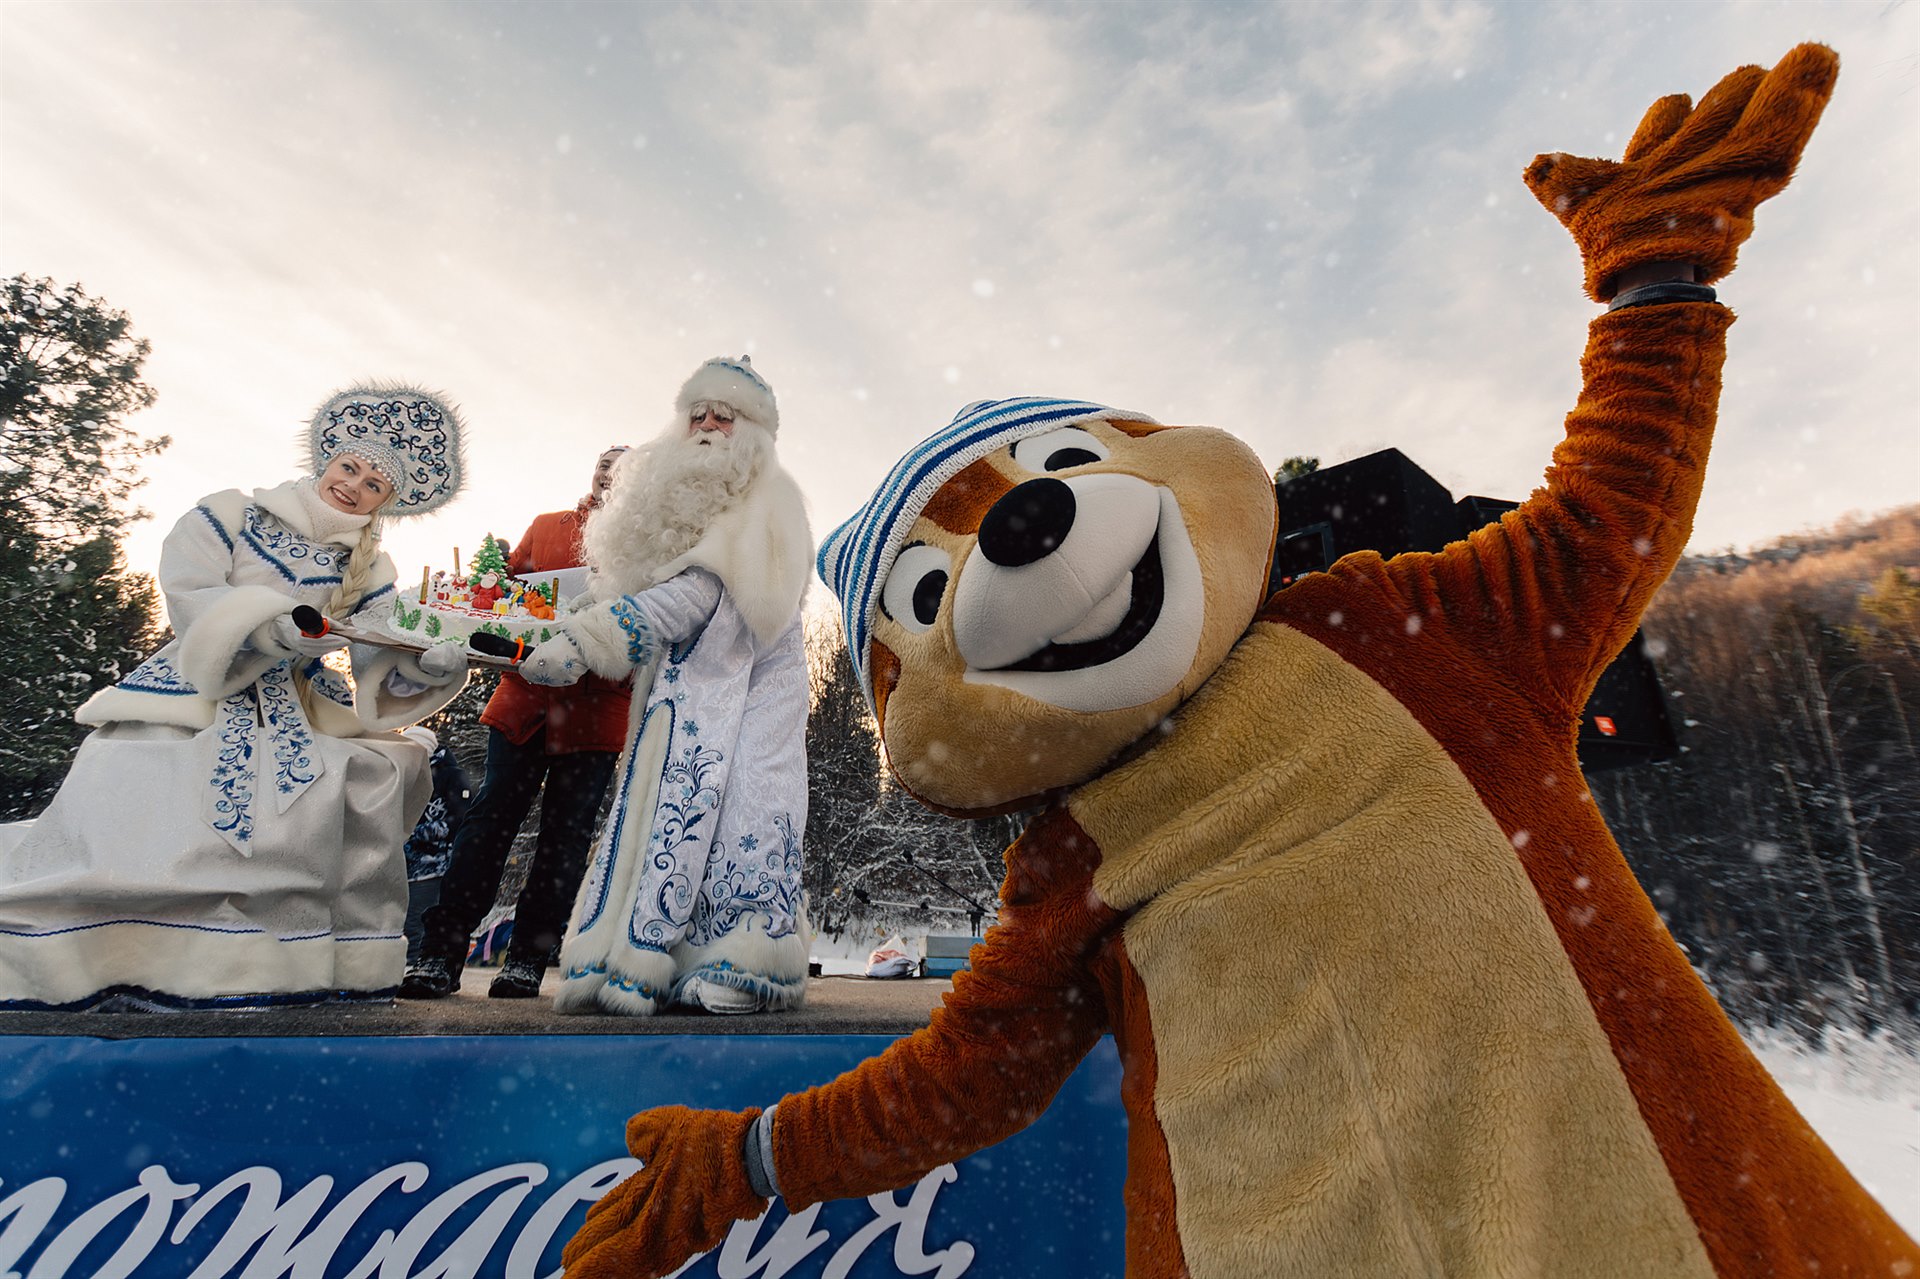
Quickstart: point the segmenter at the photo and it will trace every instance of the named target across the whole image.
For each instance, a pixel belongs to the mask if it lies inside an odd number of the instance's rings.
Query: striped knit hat
[[[868,657],[872,617],[882,584],[926,504],[945,483],[971,463],[1020,439],[1091,419],[1154,422],[1143,414],[1112,409],[1084,401],[1034,397],[975,402],[961,409],[949,425],[908,451],[893,467],[870,500],[823,541],[817,560],[818,575],[839,599],[849,655],[870,707],[874,703]]]

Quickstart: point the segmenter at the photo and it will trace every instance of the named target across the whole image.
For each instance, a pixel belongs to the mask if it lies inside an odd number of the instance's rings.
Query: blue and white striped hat
[[[839,598],[849,655],[870,707],[874,704],[868,653],[872,617],[882,584],[926,504],[943,485],[971,463],[1022,438],[1083,421],[1099,419],[1153,423],[1153,418],[1084,401],[1037,397],[974,402],[962,408],[949,425],[912,448],[893,467],[870,500],[823,541],[816,562],[820,578]]]

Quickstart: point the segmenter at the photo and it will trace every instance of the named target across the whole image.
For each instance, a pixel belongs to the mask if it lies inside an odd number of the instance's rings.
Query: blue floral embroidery
[[[322,771],[322,763],[314,749],[313,737],[292,687],[290,671],[284,663],[264,672],[257,686],[262,715],[271,736],[275,767],[276,812],[285,812]]]
[[[160,653],[155,653],[116,685],[123,690],[172,696],[193,696],[198,692],[184,677],[172,660]]]
[[[689,719],[682,727],[682,730],[686,735],[698,737],[700,731],[697,722]]]
[[[252,794],[251,779],[257,714],[251,690],[243,690],[222,700],[216,722],[217,736],[215,767],[209,781],[212,792],[210,825],[240,852],[249,853],[252,833]]]
[[[664,949],[685,925],[695,904],[694,884],[681,864],[682,854],[704,837],[701,828],[718,810],[721,796],[714,773],[726,762],[723,752],[697,745],[688,747],[677,760],[665,766],[648,858],[651,869],[664,874],[651,903],[658,914],[641,921],[646,902],[637,898],[628,931],[631,943],[644,948]]]
[[[717,842],[711,853],[700,899],[696,904],[688,935],[698,945],[735,930],[745,914],[758,913],[768,917],[767,934],[773,940],[793,933],[800,872],[800,836],[791,814],[781,813],[772,818],[779,838],[779,847],[755,858],[760,842],[753,834],[742,835],[739,841],[740,858],[735,859]]]
[[[284,662],[268,669],[253,686],[222,699],[213,724],[215,760],[209,779],[208,824],[242,854],[250,854],[254,827],[254,800],[263,721],[273,756],[275,811],[284,813],[325,769],[315,746],[313,734],[293,687],[290,667]]]
[[[344,677],[335,670],[316,658],[308,666],[304,673],[312,692],[328,701],[351,709],[354,704],[354,693]]]
[[[648,661],[656,646],[652,624],[646,616],[633,606],[630,596],[624,596],[612,605],[611,612],[614,619],[627,636],[628,660],[636,666]]]
[[[289,529],[257,506],[248,506],[240,533],[241,538],[252,551],[277,571],[290,585],[303,586],[335,584],[341,580],[339,571],[345,548],[329,544],[313,542]]]
[[[681,669],[677,666],[669,666],[662,673],[662,677],[667,684],[677,684],[681,675]]]

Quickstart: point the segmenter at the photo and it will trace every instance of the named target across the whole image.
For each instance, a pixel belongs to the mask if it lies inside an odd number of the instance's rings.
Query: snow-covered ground
[[[1798,1108],[1853,1173],[1910,1234],[1920,1238],[1920,1057],[1882,1042],[1833,1035],[1818,1051],[1788,1037],[1751,1037],[1752,1046]]]

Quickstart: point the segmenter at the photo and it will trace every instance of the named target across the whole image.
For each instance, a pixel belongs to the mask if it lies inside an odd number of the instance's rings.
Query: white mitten
[[[455,682],[465,675],[468,669],[468,662],[461,645],[453,643],[440,643],[432,646],[418,656],[417,664],[422,675],[432,686],[444,686]]]
[[[254,630],[249,638],[256,651],[280,660],[285,660],[296,656],[315,658],[347,647],[348,641],[336,632],[330,630],[327,634],[315,637],[302,633],[289,614],[282,614]]]
[[[572,685],[588,673],[588,666],[578,644],[563,626],[555,629],[549,639],[537,645],[515,669],[529,682],[538,685],[556,687]]]

